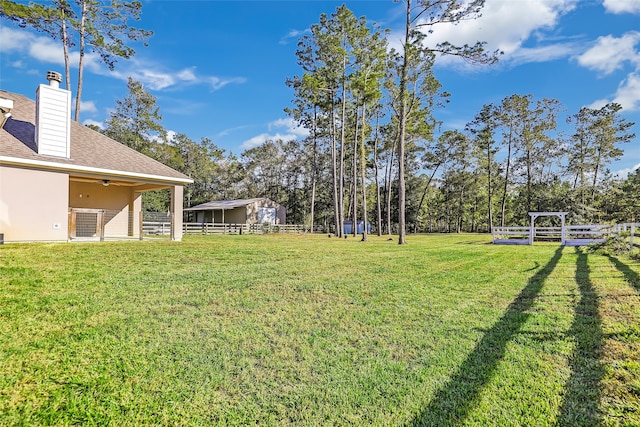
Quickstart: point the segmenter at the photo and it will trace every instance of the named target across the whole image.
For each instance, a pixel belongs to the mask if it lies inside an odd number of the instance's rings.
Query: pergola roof
[[[570,212],[528,212],[529,216],[533,219],[535,219],[541,216],[557,216],[561,218],[563,218]]]

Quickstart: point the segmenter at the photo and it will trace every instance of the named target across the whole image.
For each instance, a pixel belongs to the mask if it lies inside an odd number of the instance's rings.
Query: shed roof
[[[44,167],[73,172],[103,173],[156,181],[186,184],[193,182],[189,177],[92,129],[72,120],[70,130],[70,146],[71,154],[69,159],[65,158],[38,154],[35,142],[35,120],[36,106],[34,101],[22,95],[0,90],[0,97],[13,100],[14,104],[10,117],[0,131],[0,163],[15,163],[28,167]]]
[[[185,208],[184,211],[191,211],[214,210],[227,210],[246,206],[250,204],[262,201],[271,201],[267,198],[251,198],[249,199],[223,200],[217,201],[213,201],[200,204],[190,208]]]

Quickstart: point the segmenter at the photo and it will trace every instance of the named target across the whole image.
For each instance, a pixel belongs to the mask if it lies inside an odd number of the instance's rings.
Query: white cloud
[[[186,84],[209,84],[215,91],[231,83],[243,83],[247,80],[242,77],[235,77],[223,78],[215,76],[201,76],[196,73],[195,67],[190,67],[175,71],[166,69],[165,65],[135,57],[127,61],[117,62],[115,71],[110,70],[102,62],[99,56],[90,52],[85,54],[84,61],[85,70],[98,74],[125,81],[130,77],[139,81],[152,90],[163,90]],[[64,66],[64,57],[61,43],[47,37],[38,35],[23,29],[8,28],[3,26],[0,30],[0,52],[16,52],[27,55],[37,61]],[[69,54],[70,66],[77,68],[79,53],[72,50]],[[14,66],[23,65],[22,60],[16,60]]]
[[[640,13],[640,1],[636,0],[604,0],[603,5],[608,12],[616,14],[627,13],[631,13],[633,14]]]
[[[609,100],[605,99],[599,99],[589,104],[591,105],[587,105],[587,108],[594,109],[599,109],[603,107],[610,102]]]
[[[239,130],[245,129],[249,126],[247,125],[241,125],[243,126],[238,126],[230,128],[224,129],[216,134],[216,137],[223,137],[228,135]]]
[[[269,131],[276,129],[282,128],[286,129],[287,133],[293,134],[299,137],[306,137],[310,134],[309,130],[303,127],[299,126],[297,122],[291,118],[281,118],[276,120],[269,123],[268,126]]]
[[[176,76],[179,80],[186,81],[196,81],[197,79],[196,75],[195,74],[195,67],[191,67],[193,68],[188,68],[178,72]]]
[[[610,102],[616,102],[622,106],[623,110],[630,111],[635,111],[640,110],[640,71],[631,73],[620,83],[614,96],[610,99],[599,99],[591,103],[588,107],[594,109],[598,109]]]
[[[613,173],[613,176],[615,176],[623,180],[627,178],[629,175],[635,171],[640,168],[640,163],[639,163],[629,168],[625,168],[617,171]]]
[[[157,134],[149,135],[150,139],[155,142],[158,143],[162,144],[166,142],[170,142],[176,138],[177,132],[170,130],[166,130],[166,134],[164,138],[162,134]]]
[[[241,146],[242,149],[249,149],[260,145],[269,140],[279,140],[288,141],[302,138],[306,138],[309,134],[309,130],[303,127],[301,127],[291,118],[280,118],[268,123],[268,129],[269,133],[263,133],[253,137],[243,142]],[[270,133],[274,131],[276,133]]]
[[[91,125],[96,126],[101,129],[104,129],[104,123],[102,122],[97,121],[89,119],[87,119],[82,122],[85,126]]]
[[[2,43],[0,43],[0,52],[9,52],[18,50],[19,51],[23,49],[25,45],[30,44],[37,36],[24,30],[20,30],[2,26],[0,26],[0,39],[2,39]],[[45,37],[39,37],[44,40],[49,40]]]
[[[285,36],[280,39],[279,44],[284,45],[288,44],[290,39],[296,39],[296,40],[301,36],[305,34],[310,34],[310,29],[307,29],[303,30],[292,30]]]
[[[261,145],[267,141],[271,140],[275,140],[290,141],[296,139],[298,135],[292,134],[283,134],[277,133],[273,134],[265,133],[261,134],[253,137],[245,141],[241,144],[241,148],[246,150],[247,149],[253,148]]]
[[[515,65],[519,64],[551,61],[562,58],[569,57],[575,53],[579,48],[578,44],[574,43],[562,43],[534,48],[521,48],[513,52],[510,59]]]
[[[0,27],[0,39],[2,39],[0,46],[0,52],[17,52],[22,54],[26,53],[30,57],[38,61],[50,64],[54,64],[60,67],[64,67],[64,55],[62,46],[60,42],[44,36],[40,36],[21,29],[16,29],[4,27]],[[90,52],[85,54],[84,61],[85,69],[95,72],[104,67],[102,64],[99,56]],[[69,52],[69,62],[72,67],[77,67],[80,52],[74,51]],[[24,60],[17,60],[12,65],[16,67],[24,67]]]
[[[640,72],[636,72],[628,75],[626,79],[622,81],[618,88],[613,101],[621,105],[626,110],[636,110],[640,109]]]
[[[218,90],[229,84],[233,83],[237,83],[241,84],[246,82],[246,79],[242,77],[228,78],[225,79],[213,76],[208,79],[211,86],[214,90]]]
[[[177,135],[177,132],[171,130],[167,130],[167,140],[169,141],[173,141]]]
[[[97,113],[98,110],[96,106],[94,101],[87,101],[81,100],[80,105],[80,111],[83,113]],[[74,106],[75,104],[75,98],[74,100]]]
[[[504,52],[503,60],[514,58],[520,62],[531,61],[539,62],[545,58],[554,59],[575,51],[576,46],[572,44],[564,44],[559,47],[549,46],[521,52],[525,42],[535,35],[538,30],[555,28],[561,16],[569,12],[575,8],[577,0],[487,0],[480,18],[461,22],[457,25],[441,24],[434,28],[434,32],[428,35],[427,42],[432,47],[439,43],[447,41],[455,45],[474,44],[478,41],[483,41],[487,43],[486,47],[489,52],[498,49]],[[456,58],[447,58],[447,62],[456,61]]]
[[[614,37],[610,35],[599,37],[596,42],[595,45],[578,57],[578,63],[583,66],[590,69],[595,70],[605,75],[608,75],[621,68],[628,62],[636,65],[640,65],[640,54],[636,51],[635,47],[640,41],[640,32],[633,31],[625,34],[619,38]]]
[[[132,58],[126,63],[121,64],[124,71],[115,70],[111,71],[103,69],[97,73],[126,81],[128,77],[140,82],[145,86],[153,90],[161,90],[174,87],[183,84],[194,84],[201,83],[205,80],[197,76],[195,72],[195,67],[187,68],[173,72],[163,70],[163,66],[147,61],[136,58]]]
[[[151,69],[142,69],[132,74],[130,74],[132,78],[141,82],[151,89],[156,90],[161,90],[174,85],[176,83],[176,79],[175,75],[169,73],[161,72],[156,71]]]

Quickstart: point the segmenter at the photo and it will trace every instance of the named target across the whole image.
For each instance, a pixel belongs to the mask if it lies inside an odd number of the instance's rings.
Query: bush
[[[596,253],[606,255],[614,255],[629,254],[634,249],[629,240],[630,232],[622,232],[614,236],[607,238],[605,242],[599,243],[595,243],[588,245],[587,250],[588,253]]]

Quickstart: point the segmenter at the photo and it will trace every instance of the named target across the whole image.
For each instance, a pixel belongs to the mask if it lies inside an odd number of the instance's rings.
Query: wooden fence
[[[183,235],[198,235],[231,234],[239,235],[244,234],[294,233],[298,233],[309,232],[309,227],[304,225],[289,224],[279,225],[253,224],[237,224],[215,223],[200,223],[191,222],[187,223],[183,223]],[[166,221],[151,221],[145,220],[143,223],[143,234],[150,235],[165,236],[170,234],[170,222]]]
[[[521,226],[513,227],[492,227],[492,240],[494,244],[531,244],[535,241],[546,240],[559,241],[568,246],[581,246],[596,243],[603,243],[607,238],[625,233],[629,234],[630,245],[634,246],[634,239],[640,225],[640,223],[626,223],[624,224],[601,224],[579,225],[566,225],[564,227],[536,227],[532,229],[530,226],[525,227]]]
[[[526,245],[530,244],[530,238],[531,228],[519,226],[517,227],[492,227],[492,240],[494,244],[515,244]]]

